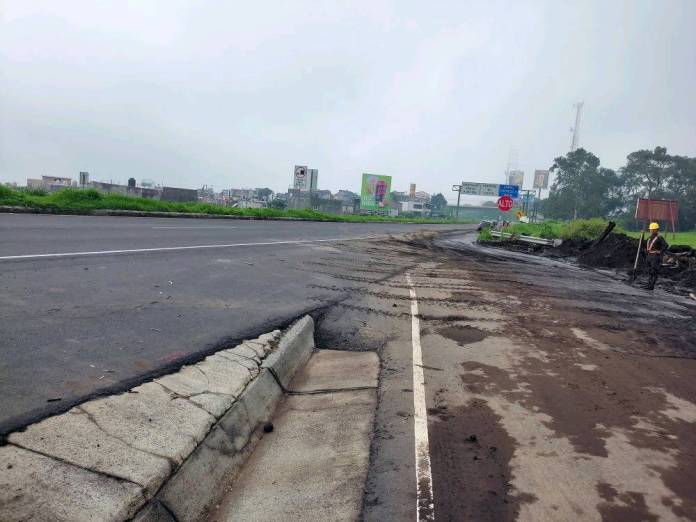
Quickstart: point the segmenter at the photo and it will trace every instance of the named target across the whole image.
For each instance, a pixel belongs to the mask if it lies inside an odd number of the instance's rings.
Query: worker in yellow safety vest
[[[650,236],[647,241],[646,246],[647,261],[649,277],[648,283],[644,288],[648,290],[654,290],[655,284],[659,274],[659,270],[662,263],[663,256],[668,247],[666,240],[659,234],[659,224],[654,222],[649,225]]]

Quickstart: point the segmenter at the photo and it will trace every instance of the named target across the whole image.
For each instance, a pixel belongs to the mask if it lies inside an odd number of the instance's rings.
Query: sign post
[[[452,190],[457,192],[458,194],[456,212],[455,216],[457,220],[459,216],[459,214],[460,201],[462,189],[462,185],[452,185]]]

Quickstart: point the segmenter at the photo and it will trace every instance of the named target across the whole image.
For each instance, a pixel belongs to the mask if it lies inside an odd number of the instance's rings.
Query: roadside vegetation
[[[42,190],[17,190],[0,184],[0,206],[18,206],[58,213],[75,214],[87,214],[95,210],[126,210],[150,212],[169,212],[196,213],[257,218],[291,218],[321,221],[362,222],[379,222],[438,223],[452,223],[452,220],[440,218],[395,217],[369,215],[342,215],[320,212],[308,209],[296,210],[287,210],[275,208],[241,209],[206,203],[180,203],[155,200],[109,193],[102,193],[93,189],[87,190],[68,188],[49,194]]]
[[[665,147],[657,147],[652,150],[640,150],[628,154],[625,165],[616,170],[600,166],[600,159],[589,151],[581,148],[555,159],[550,169],[555,178],[547,198],[541,201],[540,211],[547,219],[568,220],[601,217],[615,221],[626,230],[638,230],[641,225],[634,220],[636,201],[641,198],[677,200],[679,207],[678,223],[684,230],[693,230],[696,226],[696,158],[670,154]]]
[[[527,223],[515,223],[506,228],[506,232],[522,236],[530,236],[548,239],[581,240],[593,240],[599,237],[608,225],[608,221],[598,218],[592,219],[580,219],[568,222],[556,221],[547,221],[535,224]],[[696,249],[696,230],[685,232],[678,232],[674,234],[663,229],[662,233],[670,245],[686,245]],[[622,233],[634,238],[640,238],[640,231],[627,231],[617,225],[611,233]],[[483,241],[489,241],[494,239],[487,229],[480,232],[478,240]]]
[[[673,235],[672,232],[666,231],[662,231],[662,233],[669,245],[686,245],[696,249],[696,230],[692,231],[686,232],[678,232]],[[640,232],[633,231],[626,234],[635,238],[639,238],[641,233]]]
[[[507,227],[504,231],[517,235],[539,237],[547,239],[582,240],[593,240],[600,236],[608,224],[608,221],[598,218],[592,219],[580,219],[567,222],[557,221],[546,221],[542,223],[515,223]],[[617,226],[614,230],[615,233],[624,233],[623,229]],[[485,240],[484,236],[480,235],[478,239]],[[490,232],[486,235],[490,238]]]

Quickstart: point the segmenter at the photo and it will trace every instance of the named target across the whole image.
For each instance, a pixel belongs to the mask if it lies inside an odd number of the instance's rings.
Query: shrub
[[[589,219],[575,220],[568,223],[562,228],[561,235],[562,239],[572,239],[593,240],[598,238],[602,233],[608,224],[605,220],[598,218]],[[620,232],[621,228],[616,227],[613,232]]]
[[[488,228],[483,228],[479,233],[478,237],[478,241],[489,241],[493,240],[493,236],[491,234],[491,230]]]

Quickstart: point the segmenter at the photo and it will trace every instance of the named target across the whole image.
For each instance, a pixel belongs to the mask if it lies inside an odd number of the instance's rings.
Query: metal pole
[[[458,195],[456,213],[456,218],[458,221],[459,215],[460,201],[461,193],[461,183],[458,191]],[[463,182],[462,183],[463,185]]]

